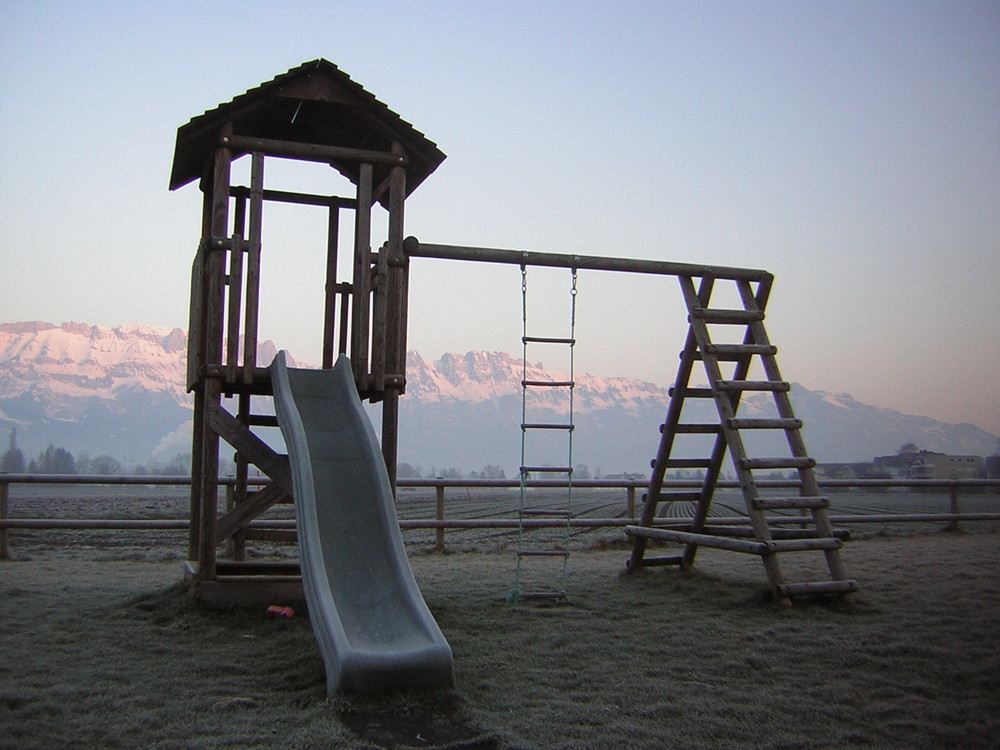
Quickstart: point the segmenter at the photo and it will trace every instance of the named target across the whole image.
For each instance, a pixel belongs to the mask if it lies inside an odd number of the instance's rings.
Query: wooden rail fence
[[[113,530],[189,530],[189,519],[37,518],[10,517],[10,486],[23,484],[78,485],[190,486],[192,480],[186,476],[137,476],[0,474],[0,559],[9,559],[9,529]],[[955,529],[963,521],[1000,521],[1000,512],[961,512],[959,499],[961,490],[1000,490],[1000,479],[862,479],[820,480],[819,487],[832,490],[876,490],[895,489],[948,490],[950,511],[943,513],[883,513],[830,515],[830,522],[837,524],[920,522],[942,522]],[[446,517],[445,489],[511,489],[520,487],[520,480],[494,479],[432,479],[398,479],[398,488],[433,488],[435,492],[435,518],[400,519],[401,529],[434,529],[436,533],[435,549],[444,551],[446,529],[515,529],[521,526],[540,527],[566,526],[567,520],[501,518],[451,519]],[[626,490],[626,499],[622,517],[576,517],[568,520],[570,527],[590,529],[620,527],[636,523],[636,492],[646,489],[645,480],[605,480],[574,480],[573,487],[579,489]],[[250,529],[292,533],[296,522],[290,519],[254,520],[248,525]],[[798,488],[798,480],[759,480],[758,486],[764,489]],[[535,489],[565,489],[565,482],[546,480],[529,480],[527,487]],[[701,480],[681,480],[664,481],[664,487],[698,489]],[[665,527],[689,524],[692,518],[662,517],[655,522]],[[748,516],[712,518],[715,524],[750,524]],[[771,518],[773,525],[793,525],[803,522],[796,515]],[[230,493],[236,480],[226,476],[218,481]],[[719,488],[738,489],[738,481],[719,481]],[[269,482],[263,479],[249,479],[249,484],[259,486]]]

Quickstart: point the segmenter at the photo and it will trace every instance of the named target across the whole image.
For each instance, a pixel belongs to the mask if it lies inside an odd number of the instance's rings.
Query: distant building
[[[899,453],[895,455],[876,457],[873,463],[876,471],[894,478],[922,479],[977,478],[983,476],[985,463],[983,457],[967,455],[951,455],[928,451]]]
[[[927,452],[922,452],[910,467],[910,477],[918,479],[941,479],[950,478],[965,479],[982,477],[984,473],[984,458],[977,456],[956,456]]]
[[[877,478],[875,468],[872,462],[852,462],[850,463],[821,463],[816,465],[816,473],[818,478],[842,480]]]

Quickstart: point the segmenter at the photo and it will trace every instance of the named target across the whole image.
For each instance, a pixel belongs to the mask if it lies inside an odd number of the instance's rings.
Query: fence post
[[[6,520],[8,516],[9,483],[5,481],[0,481],[0,520]],[[8,537],[8,528],[4,526],[0,528],[0,560],[9,560]]]
[[[627,514],[630,519],[636,519],[635,510],[635,496],[636,492],[634,484],[630,484],[627,488]]]
[[[958,483],[954,480],[950,486],[950,513],[957,515],[959,513],[958,490]],[[947,531],[960,531],[960,526],[957,518],[950,522],[946,528]]]
[[[445,489],[443,483],[436,485],[436,518],[439,522],[444,520],[445,507],[444,500],[444,491]],[[445,529],[441,526],[436,529],[436,539],[435,550],[440,553],[444,551],[444,539]]]

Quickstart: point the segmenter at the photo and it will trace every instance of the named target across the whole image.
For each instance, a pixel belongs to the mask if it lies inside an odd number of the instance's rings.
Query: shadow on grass
[[[304,628],[307,617],[297,617],[295,622],[268,619],[258,610],[234,606],[223,609],[203,606],[196,601],[185,583],[181,582],[163,589],[140,594],[125,604],[130,616],[157,626],[187,631],[193,636],[214,631],[238,631],[243,639],[267,638],[273,643],[270,652],[277,657],[283,674],[275,674],[270,682],[272,688],[282,692],[299,692],[291,701],[300,707],[323,704],[341,724],[363,741],[382,748],[433,748],[452,750],[497,750],[500,746],[494,736],[479,729],[468,715],[460,698],[452,691],[395,691],[379,694],[339,694],[327,700],[322,690],[325,682],[318,659],[302,657],[301,650],[282,653],[282,644],[273,642],[274,633]],[[252,696],[236,696],[218,700],[211,708],[218,710],[258,708],[259,701]]]

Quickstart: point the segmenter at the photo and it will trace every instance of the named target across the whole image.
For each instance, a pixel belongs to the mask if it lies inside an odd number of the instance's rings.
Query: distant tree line
[[[16,428],[11,430],[8,448],[0,461],[0,471],[10,473],[77,474],[76,460],[71,452],[61,447],[56,447],[51,444],[36,457],[26,461],[23,452],[17,444]]]
[[[7,449],[0,458],[0,472],[7,473],[117,475],[128,473],[139,475],[182,476],[190,473],[191,454],[179,454],[166,463],[156,462],[136,465],[129,472],[121,461],[112,456],[103,454],[93,457],[83,451],[77,459],[68,449],[50,444],[34,458],[27,459],[17,443],[16,427],[11,430]]]

